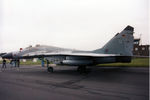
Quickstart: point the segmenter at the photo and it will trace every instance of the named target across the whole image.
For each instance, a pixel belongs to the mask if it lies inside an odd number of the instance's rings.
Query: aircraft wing
[[[20,59],[24,59],[37,58],[45,58],[50,60],[48,61],[51,61],[56,64],[60,64],[71,65],[75,66],[86,65],[93,65],[105,63],[121,62],[129,62],[131,61],[131,57],[119,55],[120,54],[104,54],[88,53],[34,53],[36,52],[32,53],[25,54],[21,56],[20,55]]]

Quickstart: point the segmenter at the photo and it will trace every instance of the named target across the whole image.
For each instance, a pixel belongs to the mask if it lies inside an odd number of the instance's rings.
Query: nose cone
[[[12,59],[13,57],[12,53],[8,53],[1,56],[3,57],[1,58]]]

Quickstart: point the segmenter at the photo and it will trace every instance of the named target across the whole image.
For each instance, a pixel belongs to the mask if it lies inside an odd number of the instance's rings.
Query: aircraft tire
[[[86,73],[86,66],[79,66],[77,69],[77,70],[80,74],[85,73]]]
[[[47,71],[52,73],[53,71],[53,67],[49,67],[48,66]]]

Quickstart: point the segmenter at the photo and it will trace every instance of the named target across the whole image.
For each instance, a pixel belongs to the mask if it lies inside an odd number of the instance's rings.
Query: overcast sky
[[[135,29],[135,36],[139,38],[141,33],[142,44],[149,44],[148,41],[148,0],[1,0],[0,3],[0,52],[7,52],[17,50],[19,50],[19,48],[23,48],[32,45],[40,44],[57,46],[62,47],[75,49],[86,50],[93,50],[101,47],[108,41],[118,32],[122,31],[127,25],[132,25]]]

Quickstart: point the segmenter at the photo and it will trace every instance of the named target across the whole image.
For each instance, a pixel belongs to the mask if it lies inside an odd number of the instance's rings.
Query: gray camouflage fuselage
[[[26,48],[23,50],[22,51],[9,53],[3,56],[3,58],[18,59],[22,59],[39,58],[43,58],[53,63],[58,64],[64,65],[79,66],[87,66],[105,63],[124,62],[131,62],[132,53],[133,45],[133,39],[134,41],[133,34],[134,28],[130,26],[127,26],[123,31],[117,34],[105,45],[101,49],[97,49],[92,51],[86,51],[71,49],[57,47],[53,46],[39,45],[34,47],[30,47]]]

